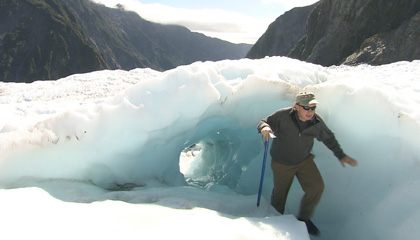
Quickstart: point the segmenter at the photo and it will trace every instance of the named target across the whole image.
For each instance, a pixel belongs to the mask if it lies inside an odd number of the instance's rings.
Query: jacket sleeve
[[[261,133],[261,130],[265,127],[270,127],[273,132],[277,131],[278,127],[278,126],[280,123],[280,111],[278,111],[274,113],[266,118],[262,120],[258,123],[257,128],[258,132]]]
[[[317,138],[318,140],[323,142],[326,147],[331,150],[338,160],[340,160],[345,157],[347,156],[342,149],[340,145],[335,137],[334,133],[327,127],[323,120],[321,120],[321,128],[319,134]]]
[[[329,138],[322,142],[331,150],[338,160],[340,160],[345,157],[347,156],[344,152],[336,139],[334,135],[333,136]]]
[[[270,127],[270,126],[266,121],[266,119],[263,120],[262,120],[258,123],[257,127],[258,133],[261,133],[261,130],[265,127]]]

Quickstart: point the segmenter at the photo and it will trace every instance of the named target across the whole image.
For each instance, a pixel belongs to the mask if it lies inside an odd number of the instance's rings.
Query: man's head
[[[316,104],[318,104],[318,102],[315,97],[315,95],[311,92],[301,92],[297,94],[294,107],[298,114],[299,119],[303,121],[307,121],[312,119],[315,113]]]

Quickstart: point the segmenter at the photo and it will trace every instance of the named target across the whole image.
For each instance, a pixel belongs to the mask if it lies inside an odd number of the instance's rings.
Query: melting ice
[[[74,75],[55,81],[41,81],[29,84],[0,83],[0,208],[4,230],[0,234],[11,239],[40,236],[46,239],[125,238],[167,239],[176,236],[191,239],[309,239],[304,224],[295,219],[302,193],[297,182],[292,187],[284,216],[280,216],[269,204],[272,182],[269,164],[266,170],[261,207],[257,208],[256,201],[263,151],[262,139],[255,129],[258,121],[278,109],[292,105],[296,93],[303,89],[315,92],[320,103],[317,111],[335,133],[345,152],[359,161],[359,166],[343,168],[324,145],[316,143],[313,151],[327,187],[313,219],[322,232],[321,239],[417,239],[420,232],[414,225],[420,221],[419,195],[420,179],[420,152],[417,144],[420,134],[420,61],[402,62],[376,67],[364,65],[353,67],[344,66],[328,68],[282,57],[273,57],[259,60],[242,59],[233,61],[199,62],[164,72],[158,72],[148,69],[105,71]]]

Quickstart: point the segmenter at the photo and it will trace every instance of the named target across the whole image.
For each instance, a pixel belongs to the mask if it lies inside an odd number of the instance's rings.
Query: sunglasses
[[[312,110],[314,111],[316,108],[316,106],[311,107],[307,106],[299,105],[301,107],[305,110],[307,111]]]

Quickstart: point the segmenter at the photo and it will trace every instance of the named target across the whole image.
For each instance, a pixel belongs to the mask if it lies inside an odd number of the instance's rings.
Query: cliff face
[[[202,34],[191,32],[185,27],[152,23],[143,19],[135,13],[125,11],[122,6],[118,9],[110,9],[87,0],[0,0],[0,81],[20,81],[29,82],[46,79],[56,79],[76,73],[81,73],[105,69],[121,69],[128,70],[139,67],[147,67],[157,70],[167,70],[180,65],[189,64],[196,61],[215,61],[225,59],[238,59],[244,57],[252,45],[246,44],[235,44],[217,39],[207,37]]]
[[[364,63],[368,63],[374,65],[378,65],[390,63],[398,61],[411,61],[416,59],[420,59],[420,12],[415,15],[401,24],[398,28],[388,32],[376,34],[373,36],[365,40],[357,51],[348,57],[346,59],[342,64],[353,65]]]
[[[19,79],[26,81],[30,81],[33,79],[53,79],[63,76],[69,75],[76,72],[86,72],[106,68],[107,66],[104,59],[92,43],[88,41],[80,26],[76,23],[74,14],[61,6],[58,2],[53,0],[47,1],[15,1],[3,2],[0,8],[0,31],[1,35],[0,48],[0,80],[5,81]]]
[[[309,14],[317,4],[305,7],[295,8],[285,13],[279,17],[269,26],[267,30],[259,39],[245,57],[253,59],[262,58],[266,56],[286,56],[306,33],[306,24]]]
[[[306,31],[304,35],[286,56],[326,66],[334,65],[366,63],[376,65],[405,60],[420,59],[419,48],[419,24],[420,0],[401,0],[397,1],[379,0],[321,0],[313,9],[306,20]]]

